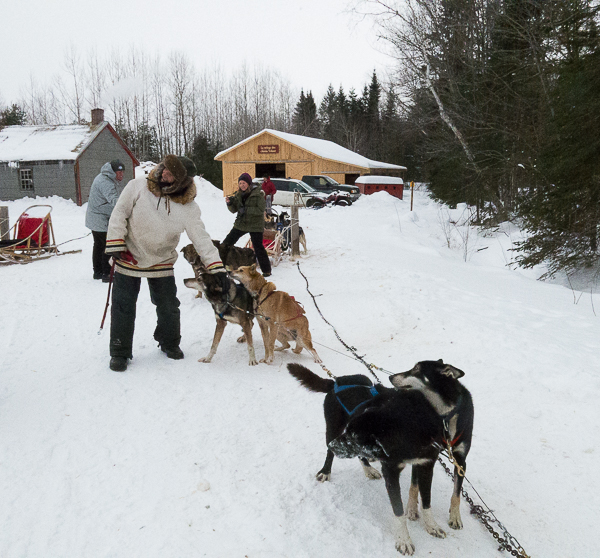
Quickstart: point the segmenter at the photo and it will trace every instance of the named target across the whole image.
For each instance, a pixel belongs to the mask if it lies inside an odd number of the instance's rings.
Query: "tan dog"
[[[308,321],[304,314],[304,310],[289,294],[282,291],[277,291],[275,284],[267,281],[256,269],[256,263],[251,266],[242,266],[230,274],[240,281],[255,299],[255,314],[258,320],[262,335],[265,348],[265,358],[260,361],[269,364],[273,362],[275,350],[283,350],[290,347],[289,340],[296,340],[296,346],[292,351],[298,355],[304,348],[312,354],[314,361],[318,363],[322,362],[313,346]],[[280,341],[283,346],[275,348],[275,339]]]

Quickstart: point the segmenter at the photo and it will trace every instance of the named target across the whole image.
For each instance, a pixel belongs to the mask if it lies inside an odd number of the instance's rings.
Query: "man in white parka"
[[[156,306],[157,322],[154,337],[163,352],[171,359],[180,359],[184,357],[180,347],[180,304],[177,298],[173,266],[178,257],[177,248],[181,235],[185,230],[207,270],[218,275],[228,290],[230,281],[214,245],[202,222],[200,209],[195,201],[196,189],[193,178],[196,174],[196,167],[190,159],[168,154],[163,161],[153,169],[147,178],[134,179],[126,185],[112,213],[107,232],[106,253],[115,257],[114,287],[111,310],[110,369],[121,372],[126,370],[128,362],[132,357],[132,347],[137,300],[142,276],[147,278],[152,302]]]

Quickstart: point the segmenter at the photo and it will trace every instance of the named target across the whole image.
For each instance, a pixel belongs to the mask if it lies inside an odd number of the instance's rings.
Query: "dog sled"
[[[287,212],[277,214],[272,208],[270,213],[267,217],[263,234],[263,244],[274,268],[280,263],[285,253],[291,248],[291,235],[292,221]],[[250,239],[245,246],[247,248],[252,248],[252,243]],[[305,241],[302,243],[306,252],[306,246]]]
[[[39,204],[28,207],[20,216],[15,223],[0,239],[0,265],[25,264],[63,254],[81,252],[81,249],[69,252],[59,252],[55,239],[51,216],[52,206]],[[29,212],[35,208],[47,208],[42,216],[32,216]]]

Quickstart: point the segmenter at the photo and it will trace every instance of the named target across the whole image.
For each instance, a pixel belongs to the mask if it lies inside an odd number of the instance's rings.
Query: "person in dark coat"
[[[269,176],[266,176],[262,184],[262,189],[265,195],[266,207],[267,213],[269,214],[271,213],[271,209],[273,198],[277,191],[275,184],[271,180]]]
[[[105,254],[107,230],[110,217],[119,197],[121,189],[120,184],[123,179],[124,171],[124,165],[118,160],[114,160],[103,165],[100,173],[95,178],[91,186],[84,225],[92,231],[94,242],[92,255],[93,271],[93,278],[105,282],[109,281],[111,266],[109,262],[110,256]]]
[[[252,177],[247,173],[243,173],[238,180],[238,191],[232,196],[226,198],[227,207],[231,213],[238,213],[233,227],[222,243],[227,246],[233,246],[243,236],[249,233],[258,263],[265,278],[271,275],[271,264],[266,250],[263,244],[265,201],[264,193],[259,186],[252,183]]]

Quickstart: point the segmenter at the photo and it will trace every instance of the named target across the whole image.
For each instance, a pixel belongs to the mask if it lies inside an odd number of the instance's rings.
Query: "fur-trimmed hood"
[[[164,160],[151,171],[147,179],[147,187],[152,194],[159,198],[168,196],[172,202],[184,205],[194,200],[197,193],[196,187],[192,177],[187,175],[187,169],[175,155],[167,155]],[[175,178],[175,182],[167,188],[161,188],[161,180],[163,171],[166,167]],[[165,190],[173,192],[168,194]]]

